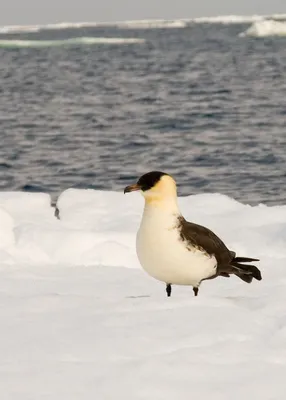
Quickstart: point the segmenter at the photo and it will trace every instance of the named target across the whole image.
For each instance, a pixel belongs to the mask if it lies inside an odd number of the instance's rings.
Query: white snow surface
[[[1,330],[0,353],[0,391],[2,400],[84,400],[112,400],[116,399],[135,400],[211,399],[216,400],[242,399],[281,400],[285,398],[286,353],[286,206],[247,205],[220,194],[204,194],[178,198],[185,218],[212,228],[237,255],[261,258],[258,264],[264,280],[248,285],[236,278],[220,278],[203,283],[198,297],[194,298],[191,287],[174,287],[172,297],[166,298],[164,285],[150,278],[139,266],[135,251],[135,237],[142,213],[143,199],[139,194],[69,189],[61,194],[57,203],[60,219],[55,218],[49,194],[39,193],[0,192],[0,316]]]
[[[239,36],[243,37],[246,36],[258,37],[279,36],[286,36],[286,22],[277,21],[273,20],[266,20],[262,21],[257,21],[252,24],[246,31],[241,33]]]

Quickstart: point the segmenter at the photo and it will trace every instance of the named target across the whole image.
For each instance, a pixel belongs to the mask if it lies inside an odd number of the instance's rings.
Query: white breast
[[[186,247],[186,243],[181,240],[178,226],[178,214],[167,213],[162,210],[145,208],[140,228],[137,234],[137,254],[140,262],[143,268],[148,274],[157,279],[166,283],[181,285],[187,285],[198,286],[201,280],[215,275],[217,262],[214,256],[209,256],[205,253],[195,248],[191,249]]]

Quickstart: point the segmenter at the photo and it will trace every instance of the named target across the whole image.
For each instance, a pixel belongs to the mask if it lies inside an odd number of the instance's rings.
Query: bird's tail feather
[[[247,283],[251,283],[253,279],[253,276],[245,274],[238,272],[237,272],[234,274],[245,282]]]
[[[253,265],[248,264],[244,264],[244,262],[260,261],[257,259],[250,258],[244,257],[236,257],[232,260],[231,265],[234,270],[235,276],[236,274],[239,278],[248,283],[252,283],[251,282],[254,277],[255,279],[260,281],[262,278],[260,270],[255,266]]]
[[[260,261],[259,259],[244,257],[236,257],[232,260],[238,263],[243,262],[247,262]]]

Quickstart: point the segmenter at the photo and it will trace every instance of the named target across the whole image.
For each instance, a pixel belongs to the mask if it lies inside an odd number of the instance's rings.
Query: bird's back
[[[234,253],[229,250],[221,239],[214,233],[209,229],[203,226],[190,222],[186,221],[183,217],[180,217],[180,227],[181,237],[183,241],[190,245],[201,249],[209,255],[214,255],[217,261],[218,267],[228,265],[234,257]]]

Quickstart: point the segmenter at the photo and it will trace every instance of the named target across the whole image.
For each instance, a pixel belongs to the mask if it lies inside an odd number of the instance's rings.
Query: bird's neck
[[[146,198],[145,200],[145,204],[143,217],[155,217],[156,214],[158,217],[162,216],[163,218],[167,216],[177,216],[181,215],[178,205],[177,201],[177,197],[171,196],[162,198],[158,196],[159,197]]]

